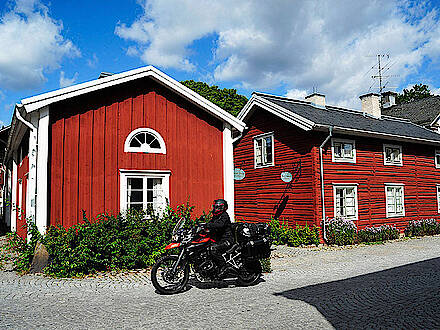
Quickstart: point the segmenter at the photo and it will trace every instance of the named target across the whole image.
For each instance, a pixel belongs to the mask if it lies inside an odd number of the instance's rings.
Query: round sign
[[[234,171],[234,180],[241,180],[245,178],[245,174],[244,170],[243,170],[239,168],[235,168]]]
[[[281,179],[282,181],[287,183],[292,181],[292,174],[289,172],[282,172],[281,175]]]

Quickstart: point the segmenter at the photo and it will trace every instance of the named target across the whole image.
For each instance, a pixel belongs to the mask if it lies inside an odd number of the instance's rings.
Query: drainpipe
[[[323,174],[324,176],[323,161],[323,156],[322,151],[323,153],[323,148],[332,136],[333,127],[329,125],[328,130],[329,130],[329,134],[320,146],[319,148],[320,162],[320,168],[321,188],[321,196],[322,210],[323,230],[323,235],[324,241],[327,241],[326,233],[325,228],[325,222],[326,216],[325,211],[325,207],[324,186],[324,179]]]
[[[21,121],[23,123],[33,131],[33,130],[37,128],[31,123],[25,120],[21,115],[18,109],[18,107],[16,107],[15,116],[16,114],[17,119]]]

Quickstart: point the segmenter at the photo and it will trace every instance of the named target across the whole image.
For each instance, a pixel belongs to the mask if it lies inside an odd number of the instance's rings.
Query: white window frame
[[[437,184],[436,187],[437,202],[438,206],[438,213],[440,213],[440,184]]]
[[[438,160],[440,159],[440,149],[436,149],[435,152],[435,159],[434,157],[435,162],[435,166],[436,168],[440,168],[440,162]],[[439,159],[438,158],[439,156]]]
[[[334,138],[331,140],[332,152],[332,162],[341,162],[356,163],[356,149],[355,140],[345,139]],[[352,150],[353,156],[352,158],[342,157],[336,157],[335,148],[335,143],[347,144],[351,144],[352,146]]]
[[[405,217],[405,201],[404,184],[396,183],[385,183],[385,196],[386,216],[387,218],[398,217]],[[390,214],[389,209],[388,196],[387,192],[388,188],[401,188],[402,190],[402,212],[400,213],[395,212]],[[394,201],[394,206],[396,206],[396,201]]]
[[[402,146],[400,145],[387,144],[383,144],[383,149],[384,165],[399,166],[403,166],[403,157]],[[393,162],[387,161],[386,156],[386,149],[388,148],[399,149],[400,154],[400,158],[399,162]]]
[[[127,137],[124,144],[124,152],[132,152],[151,153],[166,154],[166,147],[165,142],[161,135],[153,129],[149,128],[139,128],[132,131]],[[151,135],[155,137],[155,139],[160,143],[160,148],[150,148],[146,142],[139,147],[131,147],[130,144],[133,138],[140,133],[146,133]]]
[[[254,137],[253,136],[254,150],[254,168],[261,168],[273,166],[275,165],[275,160],[274,147],[275,141],[273,132],[268,132],[270,133],[266,133],[258,135]],[[265,142],[264,138],[268,138],[266,137],[271,137],[272,139],[272,161],[273,162],[260,165],[257,165],[257,140],[262,139],[263,143]],[[262,156],[261,154],[262,159],[264,159],[264,155],[263,153],[264,147],[263,145],[262,152]]]
[[[169,179],[172,171],[164,170],[130,170],[120,169],[120,212],[127,212],[127,206],[128,202],[127,197],[127,184],[128,178],[158,178],[162,179],[162,185],[164,201],[163,204],[158,212],[163,212],[166,206],[169,202]],[[144,205],[144,209],[147,207]]]
[[[334,211],[334,217],[336,217],[337,211],[337,206],[336,193],[337,189],[354,189],[354,195],[355,193],[354,199],[355,215],[353,216],[343,216],[344,219],[353,220],[358,220],[359,215],[358,208],[358,184],[344,183],[338,184],[340,183],[333,183],[333,191]]]

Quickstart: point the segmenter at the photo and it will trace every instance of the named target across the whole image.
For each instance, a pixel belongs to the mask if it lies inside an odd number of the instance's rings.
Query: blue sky
[[[327,103],[355,108],[360,108],[359,95],[374,90],[375,85],[371,78],[376,54],[390,54],[390,85],[397,91],[420,82],[428,84],[434,93],[440,93],[440,46],[439,3],[427,1],[338,1],[332,0],[310,1],[259,0],[183,1],[109,0],[105,1],[15,0],[2,0],[0,10],[0,124],[9,124],[14,104],[27,97],[97,78],[100,72],[120,72],[151,64],[178,80],[194,79],[237,90],[248,97],[255,90],[301,99],[315,88],[326,95]]]

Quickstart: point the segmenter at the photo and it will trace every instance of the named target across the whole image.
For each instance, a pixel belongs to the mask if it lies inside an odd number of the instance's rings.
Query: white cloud
[[[192,48],[195,41],[207,36],[217,36],[212,58],[214,78],[218,81],[238,82],[242,87],[252,90],[270,89],[284,86],[290,95],[300,95],[316,86],[319,92],[327,94],[327,102],[344,106],[360,107],[359,95],[368,91],[372,82],[371,73],[366,71],[377,62],[373,55],[386,53],[391,55],[391,60],[395,62],[390,73],[400,75],[392,79],[391,85],[401,84],[409,75],[418,71],[425,59],[437,59],[440,55],[440,26],[436,9],[429,10],[427,5],[406,1],[336,1],[332,0],[312,1],[261,1],[253,0],[231,1],[190,1],[170,2],[154,0],[141,2],[145,13],[129,25],[120,22],[115,29],[115,34],[133,43],[128,52],[134,56],[138,56],[146,63],[166,68],[175,68],[183,70],[197,69],[191,54],[198,50]]]
[[[0,19],[0,87],[6,89],[13,89],[17,90],[36,87],[42,84],[46,80],[45,76],[46,72],[59,68],[61,62],[64,57],[72,57],[79,56],[80,52],[72,42],[64,38],[61,33],[63,29],[62,22],[55,20],[49,16],[48,9],[43,3],[37,0],[16,0],[15,5],[11,10],[6,12]]]
[[[289,98],[296,99],[300,99],[300,100],[305,98],[309,93],[308,94],[307,90],[301,89],[292,89],[288,90],[285,96]]]
[[[65,77],[65,72],[63,71],[60,72],[59,84],[60,88],[62,88],[73,85],[77,80],[78,76],[78,72],[76,72],[72,78],[69,78]]]
[[[94,53],[92,56],[92,58],[87,59],[87,65],[91,68],[95,68],[97,64],[99,61],[99,60],[96,54]]]

